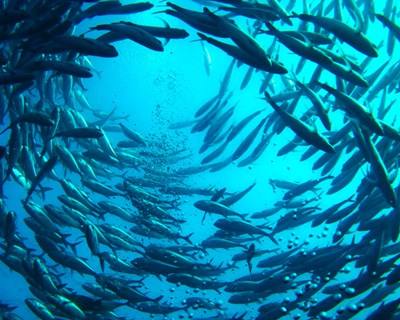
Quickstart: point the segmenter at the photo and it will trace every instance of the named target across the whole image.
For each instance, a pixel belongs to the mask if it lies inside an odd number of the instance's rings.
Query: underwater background
[[[300,138],[289,153],[278,156],[279,151],[297,136],[287,125],[281,131],[275,123],[279,117],[263,95],[266,89],[273,97],[285,92],[296,91],[295,79],[308,85],[318,64],[301,58],[278,42],[271,55],[287,69],[287,74],[274,74],[264,89],[259,90],[268,72],[254,70],[247,85],[242,83],[250,67],[237,61],[226,83],[226,74],[232,63],[232,57],[199,37],[195,28],[165,12],[170,7],[163,1],[150,1],[155,6],[148,10],[132,14],[98,16],[84,20],[73,27],[73,34],[91,38],[97,38],[104,31],[90,30],[93,26],[125,21],[143,25],[163,26],[166,20],[171,27],[185,29],[189,35],[183,39],[162,40],[163,52],[157,52],[127,39],[113,43],[119,55],[111,58],[88,56],[93,77],[83,80],[83,86],[74,84],[71,90],[80,91],[87,104],[73,93],[69,102],[64,101],[62,81],[49,80],[62,77],[55,71],[43,70],[43,78],[54,82],[55,104],[45,101],[41,111],[50,114],[54,107],[79,112],[90,128],[101,118],[106,119],[100,127],[117,154],[125,149],[117,146],[120,141],[129,139],[119,128],[120,122],[141,136],[145,144],[126,149],[125,159],[121,154],[117,165],[99,161],[92,165],[97,181],[114,191],[116,195],[107,195],[81,182],[94,177],[71,170],[71,164],[59,153],[57,163],[38,185],[50,189],[43,195],[35,189],[29,199],[46,212],[46,204],[65,210],[65,216],[73,206],[60,201],[59,195],[69,196],[59,180],[69,181],[79,190],[84,191],[96,210],[85,204],[94,215],[82,211],[80,218],[72,218],[75,228],[47,212],[48,218],[38,217],[26,208],[28,187],[18,183],[15,170],[3,184],[2,213],[2,253],[0,302],[17,308],[0,316],[7,320],[12,312],[23,319],[361,319],[397,319],[399,265],[396,258],[399,252],[395,234],[397,205],[388,204],[376,182],[374,162],[361,156],[353,164],[354,176],[334,192],[329,192],[332,181],[343,173],[343,166],[360,148],[352,131],[334,146],[336,151],[332,167],[322,173],[323,167],[315,168],[315,162],[327,153],[318,149],[309,159],[301,159],[310,146]],[[362,11],[366,38],[377,46],[379,54],[360,73],[370,82],[365,94],[357,99],[373,115],[398,130],[397,112],[398,76],[393,73],[390,81],[373,96],[367,95],[379,80],[398,67],[399,46],[395,38],[393,51],[388,49],[392,34],[375,18],[367,15],[392,10],[392,21],[398,21],[394,2],[377,2],[353,1]],[[166,281],[170,274],[139,267],[130,273],[112,270],[108,259],[102,260],[101,252],[114,254],[131,266],[134,259],[151,257],[145,250],[153,245],[166,248],[178,245],[193,245],[193,252],[176,251],[194,264],[199,263],[201,267],[178,268],[176,273],[223,283],[219,289],[199,287]],[[243,128],[215,162],[229,160],[221,168],[207,169],[201,163],[205,156],[221,144],[212,144],[200,153],[207,131],[193,132],[199,108],[217,94],[228,103],[221,112],[208,120],[208,127],[221,120],[221,135],[251,114],[260,110],[260,114]],[[122,219],[97,205],[102,201],[107,201],[135,216],[153,219],[151,211],[161,207],[173,218],[158,218],[173,233],[156,237],[137,234],[131,227],[143,228],[144,221]],[[314,113],[302,120],[329,140],[349,122],[362,126],[356,116],[347,116],[323,90],[316,90],[327,107],[332,128],[327,131]],[[315,16],[322,5],[329,18],[341,11],[341,21],[354,27],[354,16],[348,1],[281,1],[280,5],[295,13],[312,12]],[[45,226],[41,235],[89,265],[93,275],[54,261],[37,241],[38,229],[33,230],[24,222],[29,216]],[[257,227],[254,234],[235,232],[225,234],[226,239],[235,239],[236,248],[205,248],[203,241],[222,229],[214,225],[218,219],[231,219],[225,208],[236,218]],[[370,138],[376,146],[382,141],[383,148],[378,150],[387,170],[389,183],[397,195],[398,189],[397,135],[386,137],[369,130]],[[15,95],[9,93],[17,84],[2,84],[3,128],[19,118],[7,106],[12,99],[24,99],[28,110],[37,108],[39,79],[36,73],[33,86]],[[49,159],[57,143],[91,165],[92,158],[84,152],[97,144],[96,138],[65,137],[52,138],[44,159]],[[229,158],[265,117],[276,119],[263,132],[269,134],[265,148],[257,159],[242,162],[266,136],[259,130],[244,155],[234,160]],[[39,154],[48,138],[48,132],[32,123],[21,123],[18,130],[31,132],[33,144],[27,147],[33,156],[37,174],[44,163]],[[243,198],[214,212],[195,207],[196,202],[211,199],[217,191],[226,188],[218,202],[255,184]],[[269,34],[254,35],[257,20],[237,15],[229,15],[246,34],[252,34],[264,50],[270,48],[275,37]],[[206,7],[219,16],[226,14],[219,6],[239,6],[240,2],[196,1],[174,1],[179,6],[200,12]],[[130,234],[138,242],[128,249],[120,242],[105,244],[102,240],[108,232],[101,228],[102,223],[114,226]],[[327,224],[326,210],[345,200],[342,208],[353,204],[362,187],[371,184],[371,188],[351,211]],[[284,201],[288,188],[272,181],[288,182],[292,187],[322,177],[321,181],[300,194],[294,203]],[[336,39],[332,50],[359,65],[367,58],[347,44]],[[353,94],[349,83],[324,69],[318,81]],[[36,269],[34,259],[40,259],[54,279],[56,291],[46,290]],[[264,291],[255,285],[239,292],[227,292],[225,287],[248,275],[246,281],[260,283],[267,279]],[[85,283],[100,284],[118,296],[108,300],[82,289]],[[119,290],[130,285],[149,299],[131,303]],[[177,308],[164,313],[139,311],[142,301]],[[313,106],[305,96],[301,96],[292,115],[299,119]],[[34,298],[42,301],[49,313],[41,317],[27,305],[26,299]],[[56,225],[67,245],[45,234],[47,218]],[[199,296],[211,302],[206,308],[185,306],[185,299]],[[279,19],[273,23],[276,28],[297,30],[304,25],[293,17],[291,26]],[[252,301],[237,303],[229,300],[241,292],[261,294]],[[124,181],[132,177],[155,182],[155,186],[136,183],[130,194]],[[339,224],[353,215],[358,215],[353,224],[336,239]],[[290,252],[269,267],[257,267],[260,260]],[[11,130],[6,130],[0,140],[10,154]],[[252,218],[251,214],[278,207],[282,209],[260,218]],[[102,306],[96,311],[87,306],[116,301],[115,310]],[[51,1],[19,1],[22,10],[37,2],[52,6]],[[249,257],[250,244],[266,253]],[[9,53],[18,49],[7,41],[1,47]],[[10,165],[10,156],[2,156],[3,173]],[[232,262],[233,255],[247,253],[243,261]],[[84,10],[94,4],[71,0]],[[167,192],[164,188],[178,186],[188,191]],[[319,254],[326,260],[319,261],[301,260]],[[3,65],[3,73],[18,68],[11,63]],[[12,250],[21,247],[31,248],[21,256]],[[205,276],[195,275],[197,268],[209,271],[214,270]],[[366,286],[354,283],[338,287],[359,277]],[[16,161],[13,166],[24,175],[24,165]],[[129,281],[118,285],[112,283],[114,276]],[[283,109],[293,98],[276,101]],[[383,103],[391,109],[382,116],[379,111]],[[220,117],[232,106],[232,117]],[[90,249],[90,241],[100,248],[98,253]],[[265,279],[253,275],[273,271]],[[382,307],[394,301],[396,305],[388,311]],[[140,202],[148,196],[161,202]],[[63,119],[59,132],[68,130]],[[315,292],[302,299],[313,285]],[[254,2],[272,6],[275,1]],[[323,291],[328,286],[337,286],[328,293]],[[363,270],[372,277],[360,278]],[[86,295],[92,299],[87,301],[77,295]],[[259,307],[266,305],[267,312],[260,312]],[[116,1],[125,6],[133,1]],[[320,224],[313,226],[315,219],[323,219]],[[2,1],[4,10],[11,1]],[[299,63],[305,64],[299,73],[297,69]],[[181,174],[185,168],[194,173]],[[320,32],[334,38],[327,30]],[[93,110],[103,114],[95,117]],[[395,281],[387,282],[390,274]],[[348,61],[344,68],[352,68]],[[290,222],[281,222],[285,216]]]

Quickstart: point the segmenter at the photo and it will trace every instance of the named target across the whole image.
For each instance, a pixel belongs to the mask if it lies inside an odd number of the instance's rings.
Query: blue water
[[[162,25],[160,18],[166,19],[172,26],[183,28],[190,33],[190,37],[182,40],[171,40],[165,47],[164,52],[155,52],[127,40],[115,44],[119,54],[118,58],[109,59],[89,57],[97,76],[84,81],[86,89],[84,93],[91,107],[108,113],[116,106],[118,115],[130,115],[124,123],[147,139],[161,143],[168,150],[185,149],[188,155],[177,167],[189,167],[199,165],[203,156],[198,153],[205,133],[190,134],[190,128],[171,130],[169,126],[177,122],[192,120],[197,109],[218,91],[224,75],[232,59],[223,52],[208,44],[204,44],[211,57],[211,71],[208,75],[204,63],[204,52],[194,29],[175,18],[153,12],[163,10],[164,6],[160,3],[150,11],[128,16],[95,18],[84,22],[76,29],[76,34],[86,31],[88,27],[100,23],[128,20],[149,25]],[[323,153],[305,161],[299,160],[306,147],[299,146],[292,152],[281,157],[276,156],[279,149],[293,139],[293,132],[286,128],[281,134],[275,135],[261,157],[247,166],[239,167],[236,160],[218,172],[204,172],[189,177],[184,181],[190,187],[217,188],[226,187],[229,192],[240,191],[256,181],[256,187],[233,207],[236,212],[252,213],[271,207],[282,198],[284,191],[272,188],[268,179],[280,179],[298,183],[320,177],[320,171],[312,169],[313,161]],[[141,291],[154,298],[163,295],[163,301],[179,307],[185,298],[195,294],[209,298],[221,304],[225,313],[229,315],[246,311],[246,319],[252,319],[256,316],[259,305],[269,302],[278,302],[294,298],[294,291],[290,290],[284,294],[273,294],[259,303],[236,305],[228,303],[229,293],[206,290],[197,292],[193,289],[168,283],[164,280],[151,275],[145,281],[145,288]],[[234,94],[229,104],[236,105],[232,122],[236,123],[254,111],[262,109],[273,112],[272,108],[262,99],[259,89],[262,78],[261,72],[254,73],[248,86],[241,91],[240,86],[248,66],[235,67],[227,89]],[[306,248],[321,247],[331,245],[336,224],[318,226],[314,229],[308,223],[280,233],[276,236],[279,243],[278,251],[286,251],[293,241],[297,246],[307,241]],[[202,224],[203,213],[193,206],[194,201],[207,198],[202,196],[191,196],[181,198],[182,203],[176,215],[185,219],[181,233],[185,235],[193,232],[192,241],[197,245],[217,230],[213,223],[219,218],[209,214]],[[0,263],[1,292],[0,301],[16,306],[15,312],[24,319],[35,319],[24,303],[25,299],[31,297],[25,278]],[[34,240],[32,232],[23,223],[26,213],[20,204],[27,192],[12,179],[4,185],[4,203],[7,211],[12,210],[17,213],[17,229],[28,246],[35,249],[34,253],[40,255],[41,251]],[[322,210],[352,195],[369,169],[365,164],[350,184],[332,196],[324,194],[330,184],[324,182],[317,193],[322,195],[317,204]],[[368,27],[367,37],[378,45],[383,39],[383,45],[379,50],[379,55],[367,69],[369,73],[391,57],[391,63],[397,62],[398,43],[392,57],[387,56],[385,48],[387,30],[382,29],[380,22],[376,21]],[[186,319],[190,316],[184,310],[167,316],[152,316],[122,306],[115,313],[128,319]],[[99,260],[92,256],[80,231],[64,227],[62,231],[71,235],[70,240],[84,240],[78,247],[78,256],[88,258],[88,264],[100,273]],[[83,294],[81,283],[95,281],[90,276],[83,276],[60,267],[63,283]],[[244,250],[238,248],[226,250],[209,250],[209,254],[199,259],[205,262],[211,260],[216,265],[229,263],[233,255]],[[55,189],[47,193],[44,202],[37,194],[31,199],[40,204],[58,204],[57,196],[62,192],[58,184],[47,178],[42,184]],[[296,68],[299,58],[281,45],[278,59],[292,72]],[[218,277],[219,280],[230,281],[249,273],[246,264],[242,262],[235,268]],[[344,270],[331,283],[341,282],[356,277],[359,271],[350,262]],[[111,186],[120,182],[120,173],[136,174],[133,168],[124,168],[99,181]],[[334,132],[342,126],[343,112],[331,109],[330,115]],[[80,186],[79,177],[58,165],[55,170],[60,178],[66,177]],[[301,80],[307,82],[315,67],[315,63],[307,62],[301,73],[296,76]],[[288,88],[276,74],[271,82],[276,94]],[[258,249],[278,248],[266,237],[254,243]],[[309,101],[303,98],[296,108],[295,115],[299,117],[310,107]],[[116,196],[110,201],[124,208],[131,208],[130,201]],[[125,228],[127,223],[111,215],[106,217],[106,222]],[[217,311],[192,311],[194,317],[198,318],[216,315]],[[342,50],[362,60],[361,55],[344,43],[339,45]],[[279,219],[279,214],[267,220],[253,221],[257,225],[266,224],[272,226]],[[106,133],[114,146],[122,138],[121,133]],[[273,36],[263,35],[256,38],[267,48],[272,40]],[[344,238],[343,243],[349,243],[361,234],[350,231]],[[202,6],[191,1],[180,1],[181,5],[201,10]],[[379,103],[379,98],[372,101],[364,101],[374,113]],[[257,119],[239,135],[243,139],[257,124]],[[390,124],[396,117],[396,104],[385,120]],[[131,260],[138,254],[121,251],[119,257]],[[332,75],[325,71],[320,81],[332,81]],[[329,173],[334,176],[340,174],[341,162]],[[88,121],[96,120],[87,110],[82,112]],[[104,198],[86,190],[94,201],[98,201]],[[228,156],[239,143],[240,139],[223,154]],[[375,12],[382,12],[384,4],[377,1]],[[237,22],[246,30],[246,19],[236,18]],[[354,301],[349,297],[339,306],[348,306]],[[355,317],[361,319],[376,306]],[[304,198],[309,199],[316,196],[309,191]],[[294,11],[302,12],[302,6],[296,4]],[[343,20],[352,22],[345,10]],[[319,131],[325,132],[318,120],[316,126]],[[55,264],[49,258],[43,257],[49,265]],[[309,319],[305,313],[300,312],[302,319]],[[293,319],[295,313],[281,319]],[[325,295],[317,294],[315,299],[321,299]],[[262,258],[254,258],[254,265]],[[398,183],[396,178],[392,184],[397,187]],[[398,297],[398,293],[393,293],[391,297]],[[341,161],[347,159],[348,155],[344,155]],[[77,102],[74,107],[81,108]],[[160,244],[165,242],[154,240]]]

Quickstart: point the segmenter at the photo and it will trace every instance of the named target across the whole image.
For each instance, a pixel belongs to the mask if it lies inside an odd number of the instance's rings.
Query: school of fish
[[[19,316],[21,306],[9,304],[2,295],[0,319],[82,320],[87,319],[258,319],[400,319],[399,299],[400,273],[400,221],[398,163],[400,133],[396,117],[396,95],[400,90],[400,61],[396,56],[400,39],[400,24],[394,0],[387,0],[379,10],[373,0],[278,1],[226,0],[149,1],[43,0],[0,0],[0,121],[0,173],[1,195],[0,208],[1,266],[21,275],[31,295],[22,298],[31,317]],[[118,57],[119,42],[125,40],[159,54],[173,41],[188,41],[193,48],[203,50],[206,72],[210,72],[210,47],[231,61],[219,88],[197,110],[190,120],[172,124],[169,128],[202,137],[202,144],[198,151],[202,162],[188,166],[191,156],[185,148],[165,143],[131,128],[128,115],[120,114],[117,106],[109,112],[96,109],[85,96],[85,79],[95,75],[91,57],[109,59]],[[286,155],[297,152],[299,164],[307,162],[319,177],[303,181],[270,178],[269,184],[282,199],[259,211],[237,209],[237,202],[244,203],[256,184],[236,190],[220,185],[212,188],[192,183],[204,172],[217,172],[232,164],[238,167],[250,166],[268,152],[277,136],[283,132],[292,138],[272,156],[284,160]],[[259,79],[259,95],[265,106],[239,119],[234,117],[237,106],[231,100]],[[134,18],[144,12],[151,12],[163,19],[163,26],[136,24]],[[25,190],[20,211],[9,210],[8,202],[14,200],[14,184]],[[247,69],[238,93],[230,90],[230,80],[233,73]],[[190,217],[188,210],[197,215],[202,224],[197,231],[187,227]],[[370,36],[372,28],[380,31],[378,42]],[[300,228],[308,231],[306,239],[294,232]],[[114,22],[98,23],[97,17],[106,16]],[[357,186],[351,194],[340,192],[351,185]],[[291,60],[281,59],[284,49],[292,55]],[[200,231],[207,228],[215,233],[209,236]],[[87,30],[77,33],[83,21]]]

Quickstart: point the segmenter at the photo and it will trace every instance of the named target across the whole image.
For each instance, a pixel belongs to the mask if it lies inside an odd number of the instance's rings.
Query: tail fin
[[[98,257],[100,266],[103,273],[104,273],[105,267],[105,261],[101,253],[98,255]]]
[[[193,232],[185,236],[181,236],[181,238],[188,242],[188,243],[193,244],[190,238],[194,233]]]
[[[271,24],[273,23],[271,23],[267,21],[268,22],[265,22],[266,27],[267,27],[272,34],[276,33],[274,32],[278,32],[278,30]]]
[[[197,35],[201,38],[199,39],[207,41],[209,38],[209,37],[202,33],[198,32],[197,31]]]
[[[82,241],[79,241],[75,242],[68,242],[68,244],[71,248],[75,255],[77,254],[76,248],[80,243],[81,245]]]
[[[302,14],[299,14],[293,11],[292,11],[291,15],[285,16],[288,18],[298,18],[302,16]]]
[[[11,124],[8,126],[0,132],[0,136],[1,135],[8,130],[12,128],[11,127],[14,125],[12,124]]]
[[[203,217],[201,222],[203,225],[207,214],[207,211],[204,211]]]
[[[272,242],[273,242],[277,245],[279,245],[278,241],[275,239],[274,234],[270,233],[265,235],[270,238]]]
[[[47,191],[50,191],[54,189],[50,187],[44,187],[40,185],[39,184],[38,189],[40,189],[35,192],[41,193],[40,194],[43,200],[45,200],[45,195]]]
[[[158,302],[160,302],[164,297],[164,295],[160,295],[160,296],[154,299],[153,300],[153,301]]]

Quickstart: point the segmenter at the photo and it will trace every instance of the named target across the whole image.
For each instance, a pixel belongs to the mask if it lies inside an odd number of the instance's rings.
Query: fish
[[[353,28],[338,20],[331,18],[320,16],[316,16],[304,14],[295,14],[291,16],[305,21],[310,22],[323,28],[332,33],[341,40],[347,43],[356,49],[360,52],[368,56],[373,57],[378,57],[378,53],[375,45],[360,31]]]
[[[319,149],[329,153],[334,153],[335,151],[334,147],[329,143],[329,141],[312,129],[306,124],[300,120],[294,117],[290,114],[284,110],[275,103],[270,95],[265,91],[264,95],[266,99],[269,103],[280,116],[283,120],[296,134],[307,142]]]
[[[39,112],[31,112],[23,114],[16,119],[11,122],[9,126],[8,126],[0,132],[1,135],[5,132],[18,124],[25,123],[30,123],[40,125],[38,126],[50,127],[54,125],[54,123],[51,118],[49,118],[46,114]]]
[[[84,20],[84,19],[88,19],[103,15],[131,14],[137,13],[151,9],[154,5],[149,2],[140,2],[128,4],[122,4],[118,1],[110,1],[106,3],[100,2],[102,3],[96,3],[87,8],[78,14],[76,18],[76,22],[80,22]],[[85,1],[88,2],[97,2],[95,1]]]
[[[239,234],[248,234],[253,235],[251,234],[263,235],[269,237],[275,244],[279,244],[278,243],[270,233],[268,233],[259,227],[255,226],[252,225],[247,222],[241,221],[242,220],[224,219],[219,219],[213,224],[217,227],[223,230],[234,233]]]
[[[252,266],[251,261],[253,258],[255,254],[255,245],[253,244],[251,244],[248,249],[246,253],[246,260],[250,274],[252,271]]]
[[[356,318],[381,319],[398,317],[399,257],[398,159],[400,137],[395,107],[399,86],[400,64],[396,61],[398,33],[396,2],[388,1],[381,8],[374,1],[264,2],[237,0],[200,0],[177,3],[157,1],[77,0],[71,1],[19,0],[0,2],[0,133],[0,268],[7,273],[2,284],[9,297],[0,300],[0,319],[124,319],[128,313],[134,318],[162,317],[204,319]],[[13,296],[12,285],[28,291],[26,296]],[[122,106],[126,102],[140,107],[125,113]],[[199,72],[205,58],[207,75]],[[371,34],[383,35],[377,44]],[[127,100],[126,87],[132,91]]]
[[[118,52],[112,45],[99,41],[99,40],[69,35],[62,35],[55,38],[49,43],[38,44],[31,49],[36,52],[45,53],[60,53],[67,52],[71,50],[78,52],[81,54],[94,56],[105,57],[110,58],[118,56]],[[63,64],[57,64],[57,63],[53,65],[51,61],[47,62],[42,62],[37,65],[40,69],[47,68],[53,68],[57,66],[62,69]],[[66,66],[72,66],[67,64]],[[64,70],[65,68],[60,70]]]
[[[243,218],[244,218],[244,215],[235,211],[224,205],[214,201],[208,200],[199,200],[194,203],[194,205],[197,209],[202,210],[209,213],[213,213],[221,215],[225,217],[232,216],[237,216]]]
[[[105,134],[100,130],[102,129],[94,128],[85,127],[81,128],[76,128],[68,130],[55,132],[53,138],[61,137],[66,138],[70,138],[89,139],[91,138],[96,139],[100,138]]]
[[[400,27],[384,15],[382,14],[375,14],[375,16],[383,25],[389,29],[398,40],[400,40]]]
[[[240,158],[249,148],[251,144],[264,125],[267,120],[267,117],[264,117],[264,118],[260,120],[256,127],[251,131],[245,139],[241,142],[232,155],[232,160],[236,160]]]
[[[206,13],[192,10],[184,8],[170,2],[166,2],[166,5],[171,8],[164,11],[168,14],[178,18],[201,32],[204,32],[215,36],[222,37],[228,37],[226,31],[218,27],[216,23],[211,16]]]
[[[124,135],[128,138],[140,145],[146,145],[146,143],[144,139],[141,135],[125,126],[124,124],[120,123],[119,124],[120,126]]]
[[[318,84],[324,89],[334,96],[342,104],[346,106],[343,107],[344,111],[349,113],[349,115],[355,117],[373,131],[378,134],[383,134],[383,129],[379,123],[368,110],[357,101],[351,97],[336,89],[324,83]]]
[[[301,89],[304,94],[310,99],[315,107],[316,111],[317,114],[324,126],[327,130],[331,130],[331,122],[329,118],[327,110],[325,109],[322,101],[318,95],[311,89],[306,85],[303,83],[299,81],[295,81],[297,86]]]
[[[31,63],[26,66],[27,69],[32,72],[43,71],[47,71],[51,70],[62,74],[69,75],[77,77],[86,78],[91,78],[93,75],[90,70],[90,69],[75,63],[71,62],[51,61],[42,60],[38,60]]]
[[[288,72],[287,70],[281,63],[264,58],[264,59],[260,60],[240,48],[215,39],[204,34],[199,32],[198,35],[200,39],[206,41],[211,44],[219,48],[234,58],[254,68],[269,72],[280,74],[284,74]]]
[[[144,29],[138,25],[127,23],[123,23],[119,23],[98,25],[91,28],[94,30],[105,30],[110,31],[120,37],[124,37],[140,44],[146,47],[155,51],[164,51],[164,48],[161,42],[149,32]]]
[[[40,169],[37,174],[37,175],[34,180],[33,180],[29,189],[26,197],[25,202],[27,202],[36,188],[46,176],[47,175],[51,172],[56,165],[58,161],[58,157],[57,156],[53,156],[47,160]]]

